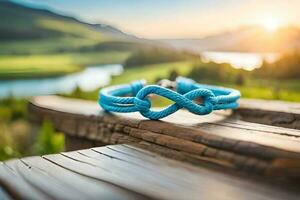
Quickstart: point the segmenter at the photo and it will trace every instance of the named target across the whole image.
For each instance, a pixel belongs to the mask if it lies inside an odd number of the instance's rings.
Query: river
[[[65,94],[71,93],[78,85],[83,91],[92,91],[102,86],[109,84],[111,76],[120,74],[124,71],[122,65],[118,64],[110,64],[108,65],[87,66],[83,71],[76,73],[60,77],[54,77],[38,79],[10,80],[0,81],[0,98],[3,98],[11,96],[20,97],[27,97],[36,95]],[[202,58],[206,61],[213,61],[219,63],[230,63],[233,67],[242,68],[249,70],[259,67],[264,59],[270,62],[276,60],[277,56],[276,54],[241,53],[223,52],[202,52]]]
[[[92,91],[96,89],[101,86],[105,85],[109,83],[112,75],[118,75],[122,73],[123,69],[122,65],[118,64],[111,64],[107,65],[103,65],[93,66],[86,67],[83,71],[76,73],[59,77],[55,77],[36,79],[28,79],[12,80],[0,81],[0,98],[3,98],[11,96],[18,97],[26,97],[38,95],[63,94],[67,94],[72,92],[77,86],[86,91]]]
[[[234,52],[221,52],[207,51],[201,53],[202,59],[205,61],[212,61],[218,63],[228,63],[232,65],[233,67],[238,68],[242,68],[248,70],[252,70],[256,68],[260,67],[263,61],[264,60],[268,62],[273,62],[277,60],[278,58],[278,54],[274,53],[254,53]]]

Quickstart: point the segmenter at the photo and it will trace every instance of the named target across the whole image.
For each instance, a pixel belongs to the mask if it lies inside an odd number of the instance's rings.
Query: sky
[[[236,29],[243,26],[254,25],[261,25],[271,30],[281,26],[290,25],[300,26],[300,0],[80,0],[15,0],[13,1],[41,8],[46,8],[62,14],[73,16],[81,20],[92,23],[103,23],[112,25],[124,31],[141,37],[154,39],[169,38],[198,38],[206,36]]]

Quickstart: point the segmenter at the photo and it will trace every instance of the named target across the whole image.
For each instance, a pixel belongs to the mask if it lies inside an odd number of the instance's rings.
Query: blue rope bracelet
[[[102,89],[99,94],[99,103],[102,108],[107,111],[124,113],[131,112],[140,112],[144,117],[155,120],[163,118],[173,113],[182,108],[184,108],[195,114],[201,115],[210,114],[213,110],[232,109],[239,107],[237,101],[241,96],[239,91],[234,89],[219,87],[208,85],[199,84],[190,79],[178,77],[175,82],[167,81],[162,82],[161,86],[157,85],[151,85],[145,86],[145,81],[135,81],[130,84],[128,84],[113,86]],[[151,103],[149,99],[150,94],[160,95],[175,102],[171,105],[159,111],[155,111],[151,110]],[[203,102],[200,104],[194,103],[194,100],[201,98]],[[176,87],[176,91],[169,89]]]

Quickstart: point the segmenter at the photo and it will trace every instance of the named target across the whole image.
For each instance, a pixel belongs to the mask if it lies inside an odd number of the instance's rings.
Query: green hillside
[[[104,43],[104,46],[109,46],[111,42],[115,42],[118,41],[123,46],[128,44],[128,39],[131,42],[135,42],[135,37],[126,34],[115,28],[101,24],[97,24],[95,25],[82,22],[74,18],[60,15],[47,10],[31,8],[7,1],[0,1],[0,54],[29,54],[66,52],[75,51],[81,51],[81,49],[88,49],[90,48],[85,48]]]
[[[0,39],[30,39],[62,37],[68,36],[73,37],[83,37],[97,40],[101,38],[101,34],[96,31],[90,30],[85,26],[77,22],[76,20],[58,15],[45,10],[33,9],[9,2],[0,2],[0,24],[0,28],[1,32]]]
[[[89,65],[115,63],[123,63],[134,51],[136,56],[131,57],[127,64],[134,63],[138,60],[138,64],[147,64],[160,62],[185,60],[187,56],[183,53],[167,47],[155,41],[139,39],[134,36],[125,33],[112,26],[101,24],[91,24],[83,22],[71,17],[62,15],[46,10],[28,7],[9,1],[0,1],[0,79],[30,78],[62,75],[80,70]],[[148,52],[146,57],[141,56],[135,52]],[[187,58],[193,57],[195,56],[192,55]]]
[[[131,54],[129,53],[139,48],[144,47],[144,42],[113,27],[101,24],[89,24],[68,16],[64,16],[51,12],[51,11],[28,7],[8,1],[0,1],[0,79],[30,78],[39,77],[63,75],[81,70],[88,65],[114,63],[122,63]]]

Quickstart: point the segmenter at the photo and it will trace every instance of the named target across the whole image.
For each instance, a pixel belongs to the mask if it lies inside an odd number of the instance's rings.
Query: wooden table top
[[[111,114],[100,109],[96,102],[79,100],[53,96],[35,97],[30,102],[29,109],[32,122],[39,124],[46,119],[52,122],[56,130],[65,132],[67,152],[58,154],[24,158],[2,162],[0,166],[0,199],[142,199],[299,199],[300,191],[300,137],[298,103],[270,102],[268,106],[259,106],[270,101],[252,100],[242,100],[240,108],[233,112],[227,111],[216,112],[205,116],[197,116],[182,110],[162,120],[157,121],[145,119],[137,113],[123,114]]]
[[[132,145],[112,145],[108,146],[69,152],[63,152],[59,154],[31,157],[8,161],[0,164],[0,181],[5,190],[10,192],[11,197],[18,199],[135,199],[240,199],[247,199],[251,200],[256,199],[299,199],[299,193],[283,190],[282,188],[260,183],[252,179],[248,179],[230,174],[219,172],[205,168],[197,167],[188,164],[165,158]]]

